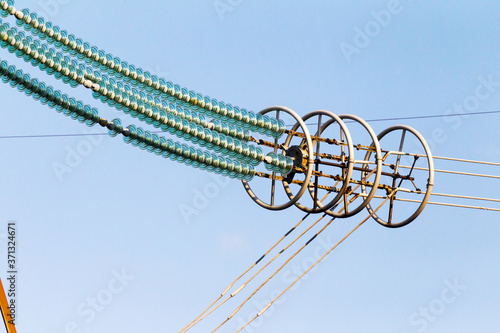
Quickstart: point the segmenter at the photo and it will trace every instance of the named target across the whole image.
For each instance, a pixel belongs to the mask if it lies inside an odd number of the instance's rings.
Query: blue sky
[[[239,181],[225,179],[152,155],[125,144],[121,138],[85,136],[0,140],[3,161],[0,165],[0,226],[1,246],[6,254],[7,222],[18,221],[18,331],[23,332],[178,332],[304,215],[296,208],[278,212],[265,211],[249,198]],[[286,105],[302,115],[320,109],[372,119],[500,110],[499,3],[495,1],[327,1],[134,1],[18,0],[15,8],[30,8],[63,28],[118,57],[196,91],[256,111],[272,105]],[[246,332],[385,332],[389,333],[499,331],[499,266],[496,254],[500,251],[498,213],[429,205],[417,220],[402,229],[387,229],[372,221],[367,222]],[[435,155],[499,162],[498,114],[370,123],[376,133],[400,122],[414,127],[426,137]],[[4,85],[0,86],[1,109],[0,136],[101,132],[99,128],[87,128]],[[244,322],[330,245],[365,217],[365,212],[349,219],[335,222],[220,331],[233,332]],[[436,192],[498,198],[498,180],[436,174]],[[0,57],[98,108],[103,116],[137,122],[94,100],[88,90],[66,87],[2,49]],[[216,327],[242,300],[237,298],[191,331],[206,332]],[[498,168],[436,161],[436,168],[500,175]],[[57,174],[53,165],[66,164],[72,172]],[[197,212],[186,218],[181,211],[190,206]]]

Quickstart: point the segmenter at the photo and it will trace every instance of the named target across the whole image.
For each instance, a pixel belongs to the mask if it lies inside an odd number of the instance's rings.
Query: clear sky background
[[[18,332],[177,332],[224,290],[226,286],[304,215],[296,208],[274,213],[261,208],[248,197],[239,181],[225,179],[158,157],[123,143],[121,138],[79,136],[50,138],[0,139],[0,192],[1,258],[5,258],[7,222],[18,221]],[[17,0],[17,9],[28,7],[72,33],[125,60],[179,84],[218,99],[256,111],[272,105],[286,105],[301,115],[319,109],[358,115],[366,119],[436,115],[459,112],[500,110],[499,1],[229,1],[177,1]],[[370,220],[245,332],[499,332],[500,223],[498,213],[432,206],[428,206],[417,220],[402,229],[390,230]],[[414,127],[427,138],[435,155],[499,162],[498,114],[463,117],[440,117],[431,119],[371,122],[376,133],[399,122]],[[0,88],[1,111],[0,136],[98,133],[101,128],[87,128],[3,84]],[[337,221],[220,331],[233,332],[264,306],[276,292],[285,288],[329,244],[366,216],[365,212],[347,220]],[[437,174],[435,191],[499,198],[498,181]],[[21,60],[2,49],[0,57],[96,107],[109,119],[120,117],[128,124],[137,122],[93,99],[84,88],[73,89],[24,64]],[[237,298],[191,331],[210,332],[242,301]],[[438,168],[500,175],[499,168],[436,161]],[[53,165],[65,164],[72,172],[57,174]],[[190,206],[198,213],[183,217],[181,209]],[[206,190],[213,194],[206,201],[195,201]]]

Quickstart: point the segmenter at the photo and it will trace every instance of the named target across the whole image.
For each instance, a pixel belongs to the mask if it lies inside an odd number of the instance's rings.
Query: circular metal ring
[[[264,109],[259,113],[263,115],[272,112],[276,112],[276,119],[279,119],[280,112],[283,112],[292,116],[296,122],[294,127],[294,131],[297,131],[300,127],[305,140],[305,144],[303,148],[307,155],[307,160],[305,164],[304,176],[304,180],[301,185],[300,189],[296,195],[292,197],[286,196],[289,200],[283,203],[277,204],[275,202],[275,182],[284,178],[279,176],[273,171],[269,178],[271,179],[271,194],[270,201],[266,202],[258,198],[250,186],[248,181],[242,181],[245,189],[249,195],[256,203],[265,208],[271,210],[280,210],[285,209],[297,202],[307,189],[312,172],[313,157],[313,146],[309,132],[305,124],[297,113],[290,109],[282,106],[273,106]],[[278,145],[278,139],[275,139],[273,148],[275,152],[285,155],[289,147],[287,146],[294,134],[289,134],[284,145]]]
[[[370,169],[369,160],[370,156],[365,155],[365,159],[360,161],[356,160],[355,159],[354,164],[361,164],[361,167],[354,167],[355,170],[361,171],[361,180],[354,182],[351,177],[351,183],[354,188],[348,188],[348,191],[344,195],[343,201],[344,203],[342,210],[339,212],[334,212],[330,210],[326,212],[329,215],[341,218],[345,218],[353,216],[363,210],[368,205],[370,201],[376,194],[380,179],[382,170],[382,162],[380,145],[376,134],[366,121],[359,117],[353,115],[343,114],[338,117],[343,120],[348,119],[361,125],[368,133],[372,141],[371,146],[364,148],[374,152],[376,161],[374,169]],[[369,184],[372,188],[368,194],[366,194],[365,187],[368,180],[374,173],[375,178],[371,184]],[[359,198],[363,201],[355,209],[349,209],[353,202]],[[356,194],[355,191],[361,186],[360,193]],[[363,148],[359,145],[355,146],[358,150]]]
[[[395,228],[405,226],[414,220],[422,211],[426,205],[431,194],[434,183],[434,165],[432,155],[429,147],[423,136],[417,131],[409,126],[402,125],[398,125],[387,128],[378,135],[379,142],[388,134],[395,131],[402,131],[401,138],[399,144],[399,150],[395,151],[382,151],[383,155],[383,165],[390,165],[393,174],[382,173],[383,176],[388,176],[392,177],[392,186],[385,185],[385,195],[375,198],[389,201],[388,217],[386,221],[380,217],[380,213],[376,213],[371,201],[366,207],[374,219],[380,224],[386,227]],[[409,217],[400,219],[400,221],[394,221],[393,217],[394,211],[394,204],[397,200],[409,202],[415,202],[420,203],[418,207]],[[408,132],[414,135],[425,152],[425,155],[414,153],[403,152],[403,146]],[[415,179],[411,177],[412,172],[416,169],[426,171],[428,177],[425,192],[422,192],[415,183]],[[403,193],[424,195],[421,201],[397,198],[397,193]],[[421,157],[427,158],[427,168],[415,168],[416,161]],[[413,164],[411,167],[407,166],[400,166],[402,155],[413,159]],[[415,188],[414,190],[405,189],[400,187],[404,180],[409,180]],[[384,163],[389,156],[396,155],[396,164],[391,164]],[[409,169],[408,175],[401,176],[398,171],[403,168]],[[366,160],[372,152],[368,150]],[[396,184],[399,178],[399,185]]]
[[[348,129],[340,117],[329,111],[323,110],[318,110],[309,113],[302,118],[304,122],[315,116],[318,116],[317,131],[312,139],[314,151],[314,170],[308,187],[312,202],[309,206],[296,201],[294,205],[305,212],[314,213],[318,213],[325,212],[339,201],[349,184],[353,168],[354,156],[354,151],[350,134]],[[318,140],[327,128],[334,123],[338,124],[340,128],[340,140],[329,138],[331,142],[324,142],[323,145],[338,145],[341,149],[341,155],[335,157],[339,160],[337,164],[326,162],[321,159],[320,145],[322,140]],[[336,167],[342,168],[342,174],[336,176],[337,183],[343,182],[341,188],[336,188],[336,184],[331,184],[324,185],[319,183],[320,178],[329,177],[324,179],[332,180],[333,175],[328,175],[328,173],[323,173],[320,169],[320,165],[330,165]],[[291,192],[292,191],[287,180],[282,182],[286,192],[291,200],[297,196]],[[323,199],[318,198],[318,187],[322,185],[322,188],[331,188]],[[334,190],[338,194],[326,203],[322,203]],[[322,123],[323,115],[329,118],[327,122]],[[346,145],[348,149],[348,155],[346,159],[344,151]],[[293,132],[298,125],[292,129]],[[286,142],[289,143],[290,136]],[[328,155],[334,156],[331,154],[323,154]]]

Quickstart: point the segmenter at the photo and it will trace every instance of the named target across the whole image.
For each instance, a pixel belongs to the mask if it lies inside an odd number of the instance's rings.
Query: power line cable
[[[448,114],[432,115],[414,116],[404,117],[382,118],[378,118],[367,120],[365,121],[369,122],[375,122],[403,120],[423,119],[427,119],[443,117],[471,116],[475,115],[494,114],[499,114],[500,110],[495,111],[488,111],[476,112],[462,113]],[[22,135],[0,136],[0,139],[14,139],[37,138],[42,138],[65,137],[94,136],[103,135],[107,135],[107,133],[90,133],[86,134],[71,133],[67,134],[46,134],[26,135]],[[165,131],[152,131],[151,133],[159,134],[160,133],[165,133]],[[308,125],[314,125],[313,123]]]
[[[236,282],[242,278],[245,275],[253,268],[259,264],[267,255],[287,237],[302,224],[305,220],[311,213],[308,213],[295,225],[278,240],[273,246],[248,268],[233,281],[229,285],[220,295],[217,299],[213,302],[201,313],[180,331],[179,333],[185,332],[204,318],[213,311],[213,310],[208,313],[207,312],[234,286]],[[231,294],[229,298],[232,297],[243,288],[241,287]],[[244,285],[245,285],[249,282],[247,281]],[[324,216],[319,219],[323,219]],[[286,250],[284,249],[280,253]]]
[[[178,333],[183,333],[187,331],[206,317],[212,313],[221,306],[241,291],[256,277],[266,268],[285,252],[308,232],[320,222],[327,214],[322,215],[322,216],[309,226],[298,236],[281,250],[254,274],[248,279],[238,288],[220,303],[216,306],[210,309],[216,302],[222,298],[220,296],[216,301],[194,320]],[[246,272],[233,282],[231,286],[245,274]],[[300,223],[310,215],[308,213]],[[334,220],[332,219],[327,225],[331,223]],[[226,289],[225,293],[229,289]]]
[[[385,202],[391,196],[395,193],[393,191],[372,214],[370,214],[356,226],[338,242],[332,247],[312,265],[292,282],[288,287],[284,290],[270,302],[244,325],[237,330],[236,333],[241,331],[253,321],[258,317],[262,315],[264,312],[268,310],[270,306],[276,302],[276,300],[283,296],[287,292],[301,279],[308,273],[316,266],[327,256],[334,250],[344,241],[350,236],[372,216],[379,209],[380,209]]]
[[[435,115],[413,116],[405,117],[383,118],[367,120],[365,121],[369,122],[388,121],[399,120],[403,120],[422,119],[426,119],[444,117],[453,117],[462,116],[492,114],[496,114],[500,113],[500,109],[496,111],[483,111],[475,112],[461,113],[445,114]]]
[[[489,114],[496,114],[500,113],[500,110],[493,111],[481,111],[475,112],[455,113],[449,114],[427,115],[415,116],[401,117],[381,118],[377,118],[366,120],[364,121],[368,122],[373,122],[392,121],[407,120],[424,119],[428,119],[446,117],[452,117],[469,116]],[[307,125],[317,125],[317,123],[307,123]],[[352,121],[346,120],[345,122],[348,123]]]

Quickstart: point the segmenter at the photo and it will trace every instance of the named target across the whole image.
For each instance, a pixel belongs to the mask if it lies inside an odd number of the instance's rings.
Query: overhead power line
[[[495,111],[483,111],[479,112],[459,113],[451,114],[429,115],[414,116],[404,117],[382,118],[378,118],[366,120],[368,122],[396,121],[403,120],[426,119],[445,117],[471,116],[476,115],[495,114],[499,114],[500,110]],[[41,138],[71,137],[94,136],[108,135],[104,132],[102,133],[80,133],[58,134],[46,134],[24,135],[18,135],[0,136],[0,139],[18,139]],[[162,133],[166,133],[163,131],[152,131],[151,133],[159,134]]]
[[[450,117],[467,116],[474,115],[495,114],[500,113],[500,109],[496,111],[483,111],[477,112],[459,113],[447,114],[433,115],[413,116],[405,117],[383,118],[367,120],[365,121],[369,122],[387,121],[402,120],[423,119],[437,118],[444,117]]]
[[[495,111],[480,111],[476,112],[454,113],[449,114],[427,115],[414,116],[402,117],[383,118],[379,118],[364,120],[367,122],[374,122],[391,121],[408,120],[423,119],[427,119],[447,117],[458,117],[479,115],[492,114],[496,114],[500,113],[500,109]],[[317,125],[313,123],[309,124],[307,125]],[[349,119],[344,122],[349,123]]]

